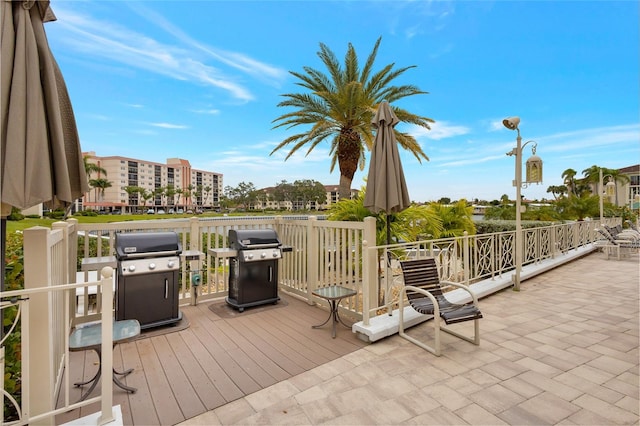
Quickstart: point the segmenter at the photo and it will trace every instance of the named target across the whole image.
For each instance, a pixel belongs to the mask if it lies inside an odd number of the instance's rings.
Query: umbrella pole
[[[389,292],[390,291],[388,283],[389,283],[389,278],[387,275],[391,270],[391,253],[388,246],[386,250],[385,263],[385,278],[386,282],[385,289],[385,294],[387,299],[390,297]],[[387,213],[386,218],[386,234],[387,245],[391,245],[391,235],[390,218],[390,214]],[[388,313],[391,317],[392,313],[392,309],[388,307]]]
[[[387,214],[386,217],[386,233],[387,245],[390,245],[391,243],[391,235],[390,218],[390,214]]]

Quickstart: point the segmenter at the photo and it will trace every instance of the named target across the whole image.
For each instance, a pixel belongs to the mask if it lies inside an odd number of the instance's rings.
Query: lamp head
[[[507,128],[511,130],[517,130],[520,122],[520,118],[518,117],[509,117],[503,120],[503,125]]]

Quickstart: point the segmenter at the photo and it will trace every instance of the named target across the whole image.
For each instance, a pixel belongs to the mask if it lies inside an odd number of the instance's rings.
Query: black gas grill
[[[228,246],[233,251],[229,261],[229,292],[225,302],[241,311],[248,307],[278,302],[280,299],[278,295],[278,260],[282,258],[283,251],[290,251],[290,248],[282,246],[275,231],[271,229],[252,229],[240,230],[230,229],[228,236]]]
[[[178,236],[175,232],[151,232],[147,233],[116,233],[115,238],[116,257],[118,261],[116,287],[116,305],[115,310],[116,320],[137,319],[140,323],[142,329],[171,324],[180,321],[182,317],[179,307],[179,273],[180,261],[179,256],[182,251]]]

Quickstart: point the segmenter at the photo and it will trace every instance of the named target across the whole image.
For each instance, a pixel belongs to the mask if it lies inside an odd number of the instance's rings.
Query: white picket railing
[[[103,377],[110,377],[112,366],[112,313],[113,307],[112,268],[105,268],[100,281],[75,284],[75,264],[77,256],[76,220],[65,222],[55,223],[52,228],[34,227],[24,231],[24,289],[0,293],[0,309],[5,312],[13,309],[15,313],[14,324],[10,331],[2,340],[2,376],[0,380],[4,406],[7,402],[15,408],[17,419],[1,419],[0,423],[13,425],[40,424],[54,424],[56,414],[98,402],[102,402],[102,412],[97,422],[104,424],[114,420],[112,405],[112,381],[102,381],[101,396],[78,403],[71,402],[69,397],[70,381],[69,375],[64,373],[69,370],[69,333],[76,317],[76,289],[92,286],[96,288],[104,309],[97,318],[102,320],[103,351],[102,366]],[[5,367],[5,342],[14,334],[20,332],[21,370],[19,380],[21,387],[18,395],[10,396],[4,387]],[[61,400],[60,395],[61,390],[65,390]]]

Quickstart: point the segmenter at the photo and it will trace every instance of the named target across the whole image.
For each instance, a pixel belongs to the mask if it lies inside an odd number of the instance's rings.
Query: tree
[[[256,189],[253,183],[240,182],[237,187],[231,187],[229,186],[225,187],[226,196],[231,205],[235,205],[237,207],[241,206],[245,208],[245,209],[249,208],[256,199]]]
[[[603,168],[593,164],[592,166],[582,171],[585,183],[594,185],[596,189],[595,193],[599,196],[600,192],[604,192],[604,188],[600,188],[600,171],[603,177],[610,176],[615,184],[624,184],[629,182],[630,180],[629,176],[620,173],[618,170],[614,169]],[[616,189],[615,194],[615,204],[618,205],[618,192]]]
[[[391,216],[391,229],[392,239],[396,241],[418,241],[424,239],[439,238],[443,230],[441,219],[425,206],[412,205],[397,214]],[[386,231],[386,223],[387,215],[383,212],[375,214],[363,206],[366,189],[363,187],[354,199],[343,199],[336,203],[331,205],[328,216],[329,220],[352,221],[364,221],[365,217],[372,216],[376,218],[376,246],[386,245],[387,236]]]
[[[98,176],[102,175],[106,176],[107,174],[106,170],[98,165],[98,164],[90,162],[90,157],[86,155],[83,158],[84,168],[87,175],[89,177],[94,173],[98,173]]]
[[[430,204],[427,208],[432,211],[441,220],[443,231],[440,237],[456,237],[463,236],[465,232],[471,235],[476,234],[476,227],[473,218],[473,207],[467,205],[466,199],[462,199],[451,205],[444,205],[437,203]]]
[[[175,200],[176,190],[174,185],[173,184],[169,184],[165,189],[164,195],[166,196],[168,201],[166,202],[169,204],[173,207],[175,207]],[[169,200],[171,200],[170,204]]]
[[[210,192],[211,194],[212,188],[212,187],[208,185],[203,188],[204,193],[203,204],[204,205],[206,205]]]
[[[131,196],[137,193],[139,194],[142,190],[143,189],[137,186],[125,186],[123,189],[126,191],[129,196],[130,199],[131,197]],[[129,206],[130,212],[133,210],[133,206]],[[127,202],[128,205],[131,203]]]
[[[139,193],[143,201],[143,207],[146,207],[146,203],[153,198],[154,198],[155,194],[154,193],[143,188],[141,188],[141,190]]]
[[[96,203],[98,200],[98,195],[100,195],[100,199],[102,200],[104,193],[105,189],[108,188],[112,187],[112,183],[106,179],[99,178],[97,179],[92,179],[89,181],[89,185],[94,188],[96,189]]]
[[[379,38],[361,70],[354,46],[349,42],[343,66],[326,44],[320,43],[320,50],[317,54],[328,71],[328,75],[311,67],[304,67],[304,72],[290,72],[309,93],[289,93],[281,95],[287,99],[279,103],[277,107],[294,107],[294,111],[282,115],[274,120],[274,129],[283,127],[288,129],[300,126],[311,126],[310,130],[285,138],[270,154],[290,145],[290,150],[285,159],[289,158],[301,148],[308,144],[306,156],[322,141],[330,141],[331,172],[338,163],[340,173],[339,194],[341,199],[349,199],[354,175],[358,168],[365,169],[365,151],[373,146],[373,138],[371,122],[379,103],[384,100],[392,103],[405,97],[427,93],[412,85],[391,86],[391,82],[415,66],[394,69],[394,63],[385,66],[380,71],[372,72],[381,38]],[[395,129],[395,134],[399,145],[413,154],[420,161],[428,158],[413,136]],[[392,108],[400,121],[430,129],[429,124],[434,122],[431,118],[416,115],[398,107]]]
[[[190,205],[194,205],[193,204],[192,196],[193,197],[195,193],[195,188],[193,184],[189,184],[183,192],[183,195],[187,204],[187,209]]]
[[[576,193],[575,192],[575,177],[577,173],[574,169],[569,168],[564,171],[561,176],[562,176],[564,185],[567,187],[567,191],[569,196]]]
[[[177,204],[179,207],[180,203],[180,198],[182,197],[183,193],[183,189],[179,188],[178,188],[174,191],[176,192],[177,200]]]
[[[317,205],[325,202],[327,197],[324,185],[318,181],[306,179],[308,180],[298,180],[293,183],[294,193],[294,198],[297,203],[302,206],[303,209],[307,207],[307,204],[314,203]]]
[[[551,193],[553,194],[554,200],[558,200],[558,196],[563,196],[566,192],[567,194],[567,187],[564,185],[553,185],[548,187],[546,192]]]
[[[563,218],[582,220],[587,217],[598,217],[599,213],[599,196],[584,194],[581,196],[573,196],[562,199],[558,201],[558,207],[561,212]]]
[[[163,206],[164,206],[165,187],[156,187],[153,191],[153,195],[160,198],[160,205]]]
[[[294,189],[293,185],[289,183],[285,180],[283,180],[278,184],[277,184],[273,191],[273,199],[278,202],[287,202],[285,201],[293,202],[294,196]]]

